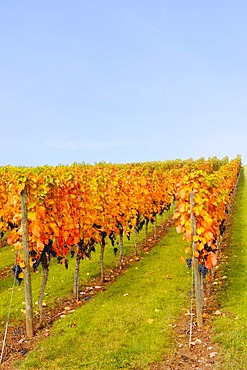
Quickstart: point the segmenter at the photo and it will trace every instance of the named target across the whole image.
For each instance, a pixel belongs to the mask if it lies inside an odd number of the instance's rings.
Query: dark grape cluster
[[[186,261],[187,267],[190,269],[192,265],[192,258],[187,258]]]
[[[20,285],[23,279],[19,277],[19,274],[23,271],[19,265],[15,265],[12,269],[12,270],[14,274],[14,278],[15,277],[18,283],[18,285]]]
[[[68,261],[65,257],[61,256],[59,256],[57,257],[57,261],[59,264],[63,264],[64,263],[65,268],[68,269]]]
[[[220,231],[220,235],[222,236],[225,232],[226,230],[225,219],[223,219],[219,227]]]
[[[142,230],[142,229],[145,223],[145,220],[140,221],[138,224],[137,222],[136,229],[138,233]]]
[[[95,241],[92,237],[86,244],[83,239],[80,239],[80,240],[77,245],[77,258],[78,256],[82,259],[88,258],[89,260],[91,257],[91,252],[95,252]],[[106,232],[103,232],[102,230],[101,235],[102,245],[105,246],[105,237],[107,236]]]
[[[114,247],[115,243],[115,235],[114,231],[111,231],[110,235],[109,233],[109,238],[113,247]]]
[[[52,257],[56,257],[56,252],[52,249],[53,241],[50,239],[48,242],[48,244],[46,244],[45,243],[44,248],[42,252],[44,253],[48,253],[50,259],[50,254]]]
[[[34,272],[36,272],[40,262],[38,259],[32,259],[33,263],[33,268]]]
[[[207,274],[208,270],[206,266],[204,265],[199,265],[199,269],[198,267],[200,274],[201,272],[202,277],[205,278]]]

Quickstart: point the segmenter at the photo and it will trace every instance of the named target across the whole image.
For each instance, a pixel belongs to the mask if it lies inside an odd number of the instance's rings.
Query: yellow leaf
[[[24,279],[24,272],[20,272],[18,276],[19,279]]]
[[[195,258],[198,258],[199,257],[199,253],[196,249],[193,254]]]
[[[22,245],[21,242],[17,241],[19,242],[17,242],[14,244],[16,251],[18,251],[22,249]]]
[[[194,243],[195,242],[198,242],[200,239],[199,235],[195,235],[193,238]]]
[[[24,261],[20,261],[19,265],[22,269],[25,268],[26,265]]]
[[[28,220],[33,221],[37,220],[36,219],[36,212],[28,212]]]
[[[173,220],[175,220],[179,218],[180,217],[180,213],[179,212],[175,212],[173,216]]]
[[[203,244],[201,243],[196,243],[196,247],[198,251],[202,251],[204,248]]]

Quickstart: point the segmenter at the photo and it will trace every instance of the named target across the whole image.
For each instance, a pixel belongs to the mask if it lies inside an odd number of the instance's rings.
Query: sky
[[[122,163],[210,157],[214,156],[221,158],[227,156],[231,159],[241,154],[243,165],[247,163],[247,0],[65,0],[0,0],[0,165],[31,166],[105,162]]]

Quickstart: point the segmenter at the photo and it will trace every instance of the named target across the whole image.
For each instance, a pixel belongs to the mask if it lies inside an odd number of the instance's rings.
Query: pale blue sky
[[[208,157],[215,156],[221,158],[228,155],[230,159],[238,154],[242,155],[243,163],[247,163],[247,1],[241,0],[93,0],[0,0],[0,126],[1,130],[0,151],[0,165],[17,165],[70,164],[74,162],[93,163],[103,161],[115,163]]]

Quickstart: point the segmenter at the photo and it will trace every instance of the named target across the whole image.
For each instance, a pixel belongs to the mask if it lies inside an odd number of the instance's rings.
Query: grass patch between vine
[[[166,237],[148,254],[140,261],[135,264],[113,284],[109,285],[105,291],[100,293],[79,309],[54,323],[49,337],[39,343],[36,349],[29,353],[23,363],[18,363],[17,367],[21,369],[85,369],[90,370],[95,369],[110,370],[123,368],[128,369],[138,368],[147,369],[150,363],[162,360],[163,355],[171,355],[174,348],[174,344],[172,336],[172,326],[181,312],[183,306],[189,302],[190,276],[185,265],[182,264],[180,258],[184,247],[180,237],[173,228]]]
[[[10,267],[10,269],[12,268],[15,262],[15,252],[13,247],[11,246],[5,246],[1,248],[0,249],[0,270],[1,270],[7,267]]]
[[[230,231],[230,236],[227,247],[224,252],[223,262],[220,266],[220,274],[226,277],[224,286],[220,290],[218,294],[218,299],[221,305],[220,309],[222,315],[214,319],[216,335],[214,339],[222,344],[222,352],[219,354],[221,362],[217,367],[232,370],[242,370],[247,368],[247,292],[246,288],[247,284],[247,246],[246,242],[247,238],[247,165],[242,170],[237,194],[233,212],[233,220]]]

